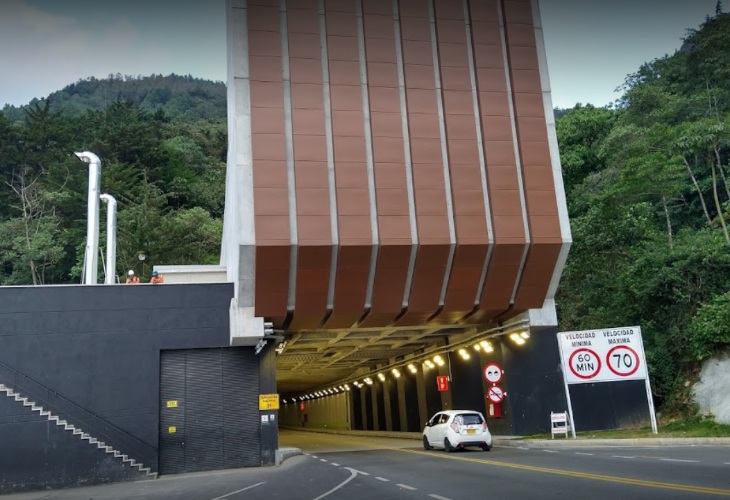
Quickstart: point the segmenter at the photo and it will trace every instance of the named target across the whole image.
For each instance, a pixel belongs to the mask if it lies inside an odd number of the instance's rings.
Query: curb
[[[284,447],[278,448],[275,452],[275,466],[280,466],[282,462],[291,457],[303,454],[302,450],[298,448],[290,447]]]

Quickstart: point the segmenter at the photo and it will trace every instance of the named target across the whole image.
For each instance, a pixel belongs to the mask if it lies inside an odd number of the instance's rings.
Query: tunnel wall
[[[229,349],[229,308],[234,286],[226,284],[0,287],[0,382],[66,421],[137,460],[154,471],[158,470],[160,427],[161,352],[184,350],[194,352]],[[4,393],[0,393],[0,493],[27,490],[142,479],[146,476],[46,418]],[[273,365],[269,374],[249,373],[236,391],[246,391],[256,401],[259,379],[273,379]],[[254,434],[258,434],[259,411],[255,403],[243,407],[242,421],[255,422]],[[258,371],[261,356],[255,357],[252,348],[237,348]],[[270,437],[264,445],[274,449],[265,450],[272,458],[277,444]],[[257,441],[255,463],[262,464],[261,451]],[[194,386],[195,378],[190,378],[187,385]]]

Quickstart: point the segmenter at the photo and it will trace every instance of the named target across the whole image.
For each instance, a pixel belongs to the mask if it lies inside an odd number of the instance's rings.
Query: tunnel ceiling
[[[283,395],[294,395],[348,380],[405,360],[419,354],[458,343],[476,336],[481,332],[491,330],[495,325],[471,325],[460,327],[448,326],[409,328],[361,329],[302,331],[286,335],[286,345],[277,358],[277,370],[278,392]]]

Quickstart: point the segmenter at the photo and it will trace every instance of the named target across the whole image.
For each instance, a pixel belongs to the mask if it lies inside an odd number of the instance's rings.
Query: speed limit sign
[[[558,337],[563,365],[563,369],[567,383],[571,384],[643,379],[647,378],[646,364],[641,336],[641,331],[639,327],[625,327],[613,329],[581,331],[558,333]]]
[[[630,347],[626,346],[617,346],[610,349],[606,356],[606,361],[609,369],[618,376],[623,377],[627,377],[632,375],[638,371],[641,363],[638,353]]]

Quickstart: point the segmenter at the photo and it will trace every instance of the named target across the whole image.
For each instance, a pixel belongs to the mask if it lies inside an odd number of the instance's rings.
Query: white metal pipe
[[[116,272],[116,257],[117,235],[117,203],[114,197],[108,194],[101,194],[99,198],[107,204],[107,217],[106,258],[107,264],[106,269],[105,284],[115,284]]]
[[[85,251],[84,270],[84,284],[97,284],[98,264],[99,228],[100,194],[101,174],[101,162],[97,155],[87,151],[73,153],[77,158],[89,165],[88,199],[87,210],[87,239]]]

